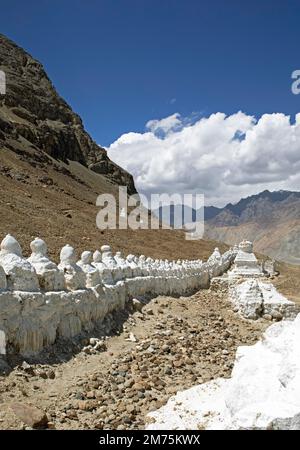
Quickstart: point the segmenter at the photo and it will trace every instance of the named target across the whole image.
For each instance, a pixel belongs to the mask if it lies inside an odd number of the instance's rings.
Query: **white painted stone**
[[[102,261],[102,257],[101,253],[97,250],[96,250],[93,255],[93,260],[92,264],[99,272],[100,278],[103,284],[108,285],[114,284],[114,282],[111,269],[107,267],[105,263]]]
[[[228,272],[229,279],[230,278],[262,277],[263,275],[262,269],[259,265],[257,261],[256,257],[253,252],[253,246],[252,242],[244,240],[239,245],[239,249],[235,258],[234,261],[233,269]]]
[[[138,276],[138,275],[140,271],[138,270],[138,266],[135,262],[134,259],[134,255],[130,254],[129,254],[126,259],[127,263],[130,268],[132,272],[132,276],[134,277]]]
[[[46,346],[53,344],[59,335],[64,338],[72,338],[84,330],[90,332],[97,322],[101,322],[107,314],[119,309],[123,309],[127,300],[131,298],[140,298],[148,293],[152,296],[168,294],[173,295],[183,295],[189,292],[208,286],[212,275],[215,271],[223,273],[229,266],[235,255],[233,252],[226,252],[219,261],[203,264],[201,260],[175,262],[166,260],[154,260],[150,258],[139,258],[131,254],[126,260],[118,253],[114,259],[109,248],[104,248],[105,259],[112,268],[108,268],[102,261],[101,253],[96,251],[91,264],[91,253],[83,254],[80,265],[76,264],[76,254],[74,249],[67,245],[61,250],[61,261],[58,268],[64,276],[64,287],[68,290],[58,291],[27,292],[20,290],[0,290],[0,329],[5,335],[5,346],[23,355],[30,355],[38,353]],[[44,275],[55,268],[47,256],[46,247],[43,241],[35,240],[32,244],[32,254],[30,259],[37,268],[38,272]],[[11,256],[12,250],[14,257],[19,258],[24,264],[35,276],[37,281],[37,276],[29,261],[23,259],[21,249],[17,241],[9,237],[2,247],[1,257]],[[88,273],[94,273],[95,268],[103,282],[99,284],[86,280]],[[111,277],[114,269],[120,270],[124,280],[119,281]],[[19,277],[24,280],[23,274]],[[114,262],[110,263],[112,257]]]
[[[221,261],[221,259],[222,257],[220,252],[218,248],[215,248],[214,251],[210,257],[209,256],[208,262],[213,261]]]
[[[1,243],[0,260],[0,264],[3,268],[7,277],[7,288],[11,290],[15,290],[33,292],[40,290],[37,274],[31,264],[26,259],[22,257],[22,251],[20,245],[13,236],[7,235]]]
[[[112,267],[116,267],[117,264],[112,254],[111,247],[108,245],[104,245],[101,247],[102,259],[103,263],[105,263],[107,267],[112,268]]]
[[[266,315],[270,315],[274,319],[279,320],[282,318],[290,319],[295,318],[300,311],[300,306],[290,301],[277,291],[275,287],[270,283],[263,282],[256,279],[249,279],[239,284],[234,284],[229,287],[229,296],[235,309],[245,318],[255,320]]]
[[[81,255],[81,259],[77,262],[77,264],[83,271],[86,275],[86,286],[87,288],[96,287],[97,285],[101,283],[100,275],[98,270],[93,266],[92,265],[92,260],[93,256],[92,252],[88,251],[84,251]]]
[[[2,330],[0,330],[0,355],[6,355],[6,339],[5,332]]]
[[[109,245],[104,245],[101,247],[102,259],[103,262],[111,271],[114,282],[117,282],[122,280],[123,279],[123,275],[122,271],[118,265],[112,253],[111,248]]]
[[[14,254],[20,257],[22,257],[22,250],[20,245],[16,239],[11,235],[7,234],[5,238],[2,241],[0,245],[1,252],[1,256],[7,254]]]
[[[28,260],[35,270],[38,276],[39,283],[41,288],[46,291],[60,291],[64,289],[64,278],[63,274],[59,270],[56,264],[49,259],[47,255],[47,245],[43,240],[39,238],[35,238],[30,245],[32,253]]]
[[[263,294],[258,282],[256,279],[250,279],[238,285],[232,286],[229,291],[230,298],[233,304],[234,310],[239,312],[244,318],[255,320],[263,316]]]
[[[58,266],[59,270],[64,274],[65,284],[65,288],[69,290],[74,291],[85,288],[86,284],[86,276],[82,269],[76,263],[76,253],[74,248],[69,245],[65,245],[62,249],[60,253],[60,263]]]
[[[274,324],[268,328],[259,342],[252,346],[239,347],[237,351],[236,360],[230,379],[217,379],[178,393],[163,407],[149,415],[150,420],[155,420],[146,427],[151,430],[180,429],[274,429],[300,430],[300,313],[294,321],[285,321]]]
[[[132,275],[132,271],[129,265],[124,257],[123,257],[121,252],[119,251],[120,252],[116,252],[116,254],[114,258],[119,268],[121,269],[122,273],[122,279],[130,278]]]
[[[115,256],[114,259],[118,265],[122,267],[122,266],[126,266],[126,262],[125,258],[123,258],[121,251],[117,251]]]
[[[5,272],[2,266],[0,264],[0,291],[2,290],[6,290],[7,288],[7,280]]]
[[[149,265],[146,261],[146,259],[145,255],[140,255],[138,262],[138,266],[140,267],[140,271],[142,276],[148,276],[149,274]]]

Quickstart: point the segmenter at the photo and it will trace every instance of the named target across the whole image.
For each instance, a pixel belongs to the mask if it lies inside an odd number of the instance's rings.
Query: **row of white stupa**
[[[74,291],[80,289],[94,287],[100,284],[110,285],[129,278],[148,276],[177,276],[181,277],[194,275],[198,273],[203,264],[201,260],[179,260],[175,261],[147,258],[143,255],[139,257],[132,255],[123,258],[120,251],[113,256],[110,246],[104,244],[101,248],[101,252],[97,250],[93,253],[89,251],[83,252],[78,262],[75,249],[69,245],[64,246],[60,253],[60,263],[57,265],[48,258],[46,242],[39,238],[34,239],[30,245],[32,253],[28,259],[23,257],[21,246],[13,236],[7,235],[0,244],[0,290],[11,290],[33,292],[41,290],[46,291],[56,291],[67,290]],[[222,256],[217,248],[206,263],[207,266],[214,265],[217,261],[222,262]]]

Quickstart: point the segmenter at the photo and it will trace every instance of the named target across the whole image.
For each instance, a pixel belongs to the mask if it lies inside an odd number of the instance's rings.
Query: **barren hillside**
[[[300,265],[300,205],[299,192],[281,191],[274,192],[264,191],[259,194],[243,199],[235,205],[229,204],[222,209],[216,211],[214,217],[208,219],[206,223],[205,234],[207,238],[225,242],[230,245],[237,243],[245,237],[253,241],[255,250],[280,260],[293,264]]]
[[[31,162],[25,149],[23,154],[17,154],[7,149],[2,149],[0,165],[1,169],[0,176],[1,193],[0,208],[1,215],[0,226],[0,236],[10,233],[16,236],[24,248],[29,249],[29,243],[37,234],[47,242],[52,257],[57,261],[61,247],[67,243],[71,244],[80,252],[87,249],[95,249],[106,243],[112,245],[114,251],[119,250],[127,253],[145,254],[153,257],[174,258],[206,258],[217,244],[209,241],[186,241],[183,232],[170,230],[107,230],[101,231],[96,226],[96,216],[99,209],[96,205],[96,199],[99,194],[106,192],[118,194],[118,186],[111,182],[104,176],[93,172],[77,162],[70,162],[69,165],[53,160],[43,163]],[[227,245],[221,245],[221,250],[226,249]]]
[[[96,203],[97,196],[102,193],[118,194],[118,185],[127,185],[129,195],[136,192],[132,176],[111,161],[103,148],[99,147],[85,131],[81,120],[57,93],[40,63],[6,37],[0,34],[0,69],[6,73],[7,89],[6,95],[0,96],[0,184],[1,188],[0,209],[0,238],[9,233],[16,236],[28,254],[30,241],[38,235],[46,241],[49,247],[51,255],[57,262],[60,248],[68,242],[80,252],[87,249],[95,249],[106,243],[112,245],[114,251],[121,250],[126,253],[146,254],[153,257],[174,258],[207,258],[216,244],[212,242],[187,242],[182,232],[168,231],[148,231],[114,230],[100,231],[96,226],[96,217],[98,210]],[[220,249],[224,250],[226,246],[222,245]]]

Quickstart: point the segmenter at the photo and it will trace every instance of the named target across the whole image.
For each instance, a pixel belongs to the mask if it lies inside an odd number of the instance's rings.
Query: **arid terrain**
[[[229,245],[239,242],[246,236],[254,243],[254,250],[279,260],[292,264],[299,265],[300,243],[299,239],[300,223],[300,203],[299,192],[285,191],[277,191],[271,192],[267,190],[258,194],[242,199],[236,204],[229,204],[224,207],[219,209],[213,208],[207,208],[208,217],[205,226],[205,236],[210,239],[225,242]]]
[[[60,339],[53,347],[47,348],[34,359],[10,355],[0,368],[0,429],[18,429],[31,428],[41,422],[44,427],[59,429],[141,429],[145,427],[147,413],[162,406],[174,392],[219,377],[230,377],[237,346],[253,344],[269,324],[267,320],[246,321],[233,312],[228,302],[226,290],[213,288],[200,291],[189,297],[160,297],[149,299],[136,310],[130,300],[125,309],[110,315],[92,333],[82,334],[70,341]],[[48,245],[50,257],[58,264],[60,250],[66,243],[75,247],[79,258],[81,251],[99,249],[104,244],[109,244],[114,252],[172,259],[207,259],[217,245],[222,253],[229,245],[210,240],[187,241],[183,231],[167,230],[99,230],[96,225],[97,212],[96,199],[99,194],[108,193],[117,196],[119,185],[126,185],[130,194],[136,192],[132,176],[108,159],[105,149],[97,145],[85,131],[81,120],[57,94],[41,65],[21,49],[0,35],[0,69],[6,60],[8,94],[0,99],[0,241],[9,232],[20,242],[26,258],[30,253],[29,243],[36,237],[44,239]],[[247,238],[259,237],[265,245],[257,245],[257,251],[263,252],[276,240],[279,247],[283,235],[288,231],[293,220],[298,223],[296,217],[290,217],[289,226],[262,237],[256,225],[242,224],[222,232],[223,228],[216,226],[210,235],[216,239],[232,243]],[[279,263],[280,275],[272,280],[278,290],[294,301],[300,302],[300,267]],[[100,339],[101,344],[97,351],[88,346],[93,338]],[[30,407],[38,407],[41,413],[34,411]]]
[[[113,251],[122,251],[125,255],[129,253],[142,254],[156,258],[189,258],[207,258],[217,244],[209,241],[187,241],[183,231],[163,230],[99,230],[96,225],[96,217],[100,208],[96,206],[97,195],[104,193],[114,193],[118,199],[118,186],[110,182],[108,178],[92,171],[77,162],[71,162],[67,165],[53,160],[53,165],[48,163],[38,164],[30,159],[28,153],[24,150],[24,154],[20,155],[2,148],[0,162],[0,181],[1,189],[0,210],[1,214],[0,233],[3,237],[8,233],[12,234],[18,239],[24,250],[25,257],[30,253],[29,243],[37,236],[45,240],[48,246],[51,257],[58,263],[60,249],[67,243],[75,247],[79,256],[82,251],[99,249],[104,243],[112,246]],[[223,251],[229,247],[222,243],[219,250]]]
[[[203,290],[190,297],[180,298],[158,297],[145,304],[141,311],[134,312],[130,306],[124,312],[106,320],[112,324],[111,336],[106,339],[102,351],[87,355],[81,348],[90,340],[84,337],[72,343],[60,343],[49,352],[43,352],[39,363],[26,359],[27,364],[21,359],[10,362],[16,366],[9,376],[0,378],[0,398],[1,404],[0,429],[13,428],[22,429],[27,427],[13,412],[12,408],[18,403],[35,406],[45,412],[49,421],[48,428],[65,429],[144,429],[147,412],[163,405],[169,397],[178,391],[220,376],[225,377],[230,376],[237,346],[245,344],[250,345],[256,341],[269,323],[265,321],[250,322],[242,319],[233,312],[228,304],[226,291],[220,290]],[[91,336],[99,337],[102,332],[96,330]]]

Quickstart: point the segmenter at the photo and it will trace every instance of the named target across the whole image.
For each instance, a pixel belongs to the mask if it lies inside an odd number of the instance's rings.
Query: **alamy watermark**
[[[101,194],[97,197],[96,206],[100,207],[96,220],[97,227],[102,230],[107,229],[129,229],[133,230],[144,229],[180,229],[184,230],[186,239],[195,240],[203,238],[204,230],[204,194],[180,194],[176,193],[172,194],[163,193],[159,194],[152,194],[149,198],[142,194],[136,194],[128,196],[126,186],[119,186],[119,198],[117,200],[114,195],[106,193]]]
[[[5,95],[6,93],[6,78],[5,71],[4,73],[1,69],[0,71],[0,95]]]
[[[300,94],[300,70],[294,70],[292,73],[291,78],[295,80],[292,84],[291,89],[292,93],[295,95],[296,95]]]

